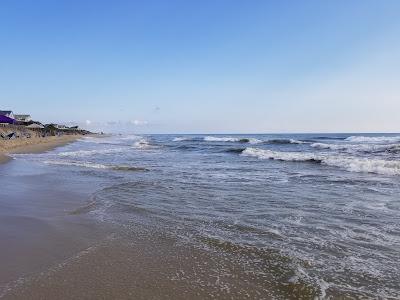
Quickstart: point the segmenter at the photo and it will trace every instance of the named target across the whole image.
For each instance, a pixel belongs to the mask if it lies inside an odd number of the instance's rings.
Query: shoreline
[[[4,164],[12,159],[8,154],[12,154],[16,153],[20,154],[37,153],[41,153],[66,145],[79,139],[83,137],[83,135],[66,135],[62,136],[54,136],[37,138],[25,139],[19,139],[3,141],[0,141],[0,164]]]

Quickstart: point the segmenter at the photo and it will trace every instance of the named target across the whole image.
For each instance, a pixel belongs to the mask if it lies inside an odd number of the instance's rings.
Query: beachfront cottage
[[[12,111],[4,111],[0,110],[0,123],[13,124],[17,123],[16,122],[15,117]]]
[[[69,128],[65,125],[61,125],[57,124],[54,126],[58,129],[67,129]]]
[[[30,115],[18,114],[15,115],[15,120],[20,123],[28,123],[32,121],[32,119]]]

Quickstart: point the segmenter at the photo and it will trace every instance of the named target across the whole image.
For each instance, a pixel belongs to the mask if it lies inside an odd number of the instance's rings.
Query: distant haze
[[[5,0],[0,2],[0,110],[10,109],[19,114],[31,114],[34,119],[46,122],[74,124],[93,130],[151,133],[203,133],[338,132],[400,132],[400,1],[360,1],[229,1],[97,1]]]

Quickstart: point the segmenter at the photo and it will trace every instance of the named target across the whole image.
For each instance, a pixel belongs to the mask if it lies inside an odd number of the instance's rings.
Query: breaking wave
[[[173,140],[173,142],[188,141],[192,140],[192,138],[184,137],[175,137]]]
[[[344,169],[351,172],[357,172],[374,173],[386,175],[400,175],[400,161],[377,159],[360,158],[348,156],[338,155],[319,154],[303,152],[283,152],[259,149],[255,148],[246,148],[242,153],[242,155],[256,157],[260,159],[268,159],[284,161],[302,162],[315,162]]]
[[[393,143],[400,142],[400,136],[390,136],[392,137],[384,136],[375,137],[359,136],[351,136],[345,139],[347,141],[361,143]]]
[[[254,148],[246,148],[242,153],[243,155],[248,156],[252,156],[256,157],[260,159],[269,159],[285,161],[321,161],[317,159],[316,155],[312,153],[298,152],[285,152],[266,150]]]
[[[344,144],[334,144],[318,143],[314,143],[310,145],[312,146],[311,147],[319,149],[324,149],[340,151],[355,152],[353,151],[369,153],[388,152],[393,153],[400,152],[400,144]]]
[[[268,140],[264,143],[271,144],[305,144],[310,143],[306,141],[302,141],[293,139],[270,139],[272,140]]]
[[[234,142],[247,143],[254,144],[261,143],[262,141],[258,139],[254,138],[243,138],[225,137],[220,137],[206,136],[205,138],[204,136],[204,141],[211,142]]]

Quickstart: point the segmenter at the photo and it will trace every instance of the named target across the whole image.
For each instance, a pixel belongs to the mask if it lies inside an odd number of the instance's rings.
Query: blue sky
[[[400,132],[400,1],[337,0],[333,1],[228,1],[220,0],[204,1],[82,1],[2,0],[0,6],[0,109],[11,109],[18,113],[30,113],[36,119],[48,122],[76,122],[93,129],[164,133],[252,132],[257,133],[282,132]]]

